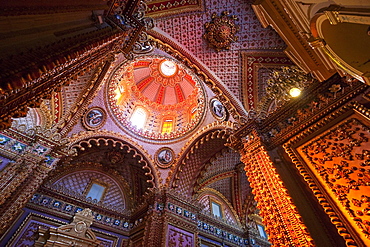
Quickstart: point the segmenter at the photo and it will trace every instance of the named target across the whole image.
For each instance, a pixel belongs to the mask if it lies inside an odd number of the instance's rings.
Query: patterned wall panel
[[[232,196],[233,198],[232,191],[232,177],[227,177],[229,178],[226,178],[216,181],[208,186],[209,187],[218,191],[230,202],[228,203],[233,203],[233,201]]]
[[[217,175],[225,172],[230,171],[235,169],[236,164],[240,163],[240,154],[230,149],[229,149],[221,154],[223,155],[216,158],[218,159],[211,161],[209,166],[207,167],[206,172],[203,176],[200,182],[201,183],[202,183],[211,178]]]
[[[237,98],[241,98],[240,86],[241,80],[240,51],[245,50],[283,49],[286,46],[282,40],[272,28],[263,28],[254,13],[251,6],[247,1],[237,0],[216,0],[205,2],[205,12],[196,12],[185,15],[180,15],[158,19],[156,23],[157,27],[163,30],[189,50],[214,72],[231,91]],[[208,47],[202,36],[205,32],[204,24],[211,21],[211,16],[213,12],[219,15],[224,11],[230,11],[230,14],[235,15],[239,20],[235,23],[240,26],[240,31],[236,34],[238,41],[231,44],[231,49],[218,52]]]
[[[75,172],[63,177],[54,183],[53,185],[57,185],[67,189],[71,191],[77,192],[79,194],[83,194],[91,181],[95,180],[103,183],[108,185],[108,189],[102,202],[106,204],[113,205],[118,208],[125,208],[124,194],[121,189],[113,179],[106,175],[102,173],[95,171],[78,171],[80,172]]]
[[[167,235],[166,233],[167,238],[166,242],[166,246],[171,247],[184,246],[191,247],[195,247],[194,234],[181,229],[176,227],[169,224],[167,230]]]
[[[243,92],[242,97],[243,104],[246,109],[253,109],[257,108],[258,104],[261,100],[265,94],[265,89],[267,85],[267,79],[269,78],[269,74],[273,69],[277,69],[283,66],[291,65],[293,64],[289,58],[282,52],[274,51],[250,51],[246,52],[242,52],[242,84],[241,91]]]
[[[349,110],[350,107],[345,107],[323,120],[313,128],[306,131],[305,135],[310,134],[310,130],[321,130],[322,125],[325,131],[319,135],[303,143],[297,144],[304,135],[292,139],[292,140],[284,146],[294,160],[296,165],[323,207],[348,243],[352,243],[354,238],[358,244],[361,240],[364,245],[369,246],[370,242],[370,141],[370,112],[364,107],[358,104],[354,104],[355,112]],[[338,122],[335,125],[329,128],[330,124],[329,120]]]
[[[64,86],[62,89],[62,97],[64,104],[63,114],[66,114],[69,109],[74,105],[81,96],[81,94],[86,87],[88,82],[91,78],[94,71],[89,71],[89,72],[85,74],[82,76],[80,76],[74,80],[71,80],[71,81],[68,86]]]

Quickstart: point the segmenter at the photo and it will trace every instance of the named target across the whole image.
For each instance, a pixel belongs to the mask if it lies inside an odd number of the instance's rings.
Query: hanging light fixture
[[[313,79],[310,75],[301,70],[296,66],[284,66],[279,69],[273,70],[270,75],[270,78],[267,80],[266,95],[268,98],[272,99],[279,105],[286,101],[288,101],[292,98],[296,98],[300,95],[303,88],[307,87],[307,85],[311,83]]]

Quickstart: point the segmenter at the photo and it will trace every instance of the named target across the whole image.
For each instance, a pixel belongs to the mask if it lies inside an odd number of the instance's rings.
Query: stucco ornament
[[[234,15],[228,16],[230,12],[223,11],[219,17],[216,13],[212,13],[212,21],[205,23],[205,27],[206,31],[203,37],[208,43],[208,46],[215,49],[217,51],[230,49],[231,43],[236,41],[239,39],[235,35],[240,28],[235,22],[238,18]]]

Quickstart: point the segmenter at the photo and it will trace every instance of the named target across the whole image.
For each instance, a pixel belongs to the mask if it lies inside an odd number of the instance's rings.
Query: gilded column
[[[258,202],[258,207],[264,223],[272,246],[314,246],[314,243],[295,206],[273,164],[267,151],[257,133],[254,131],[242,140],[235,138],[231,138],[231,142],[230,146],[238,149],[241,154],[241,160],[245,165],[245,170],[256,201]]]
[[[152,199],[153,208],[147,212],[147,220],[145,228],[143,242],[143,246],[150,247],[163,246],[163,234],[165,231],[164,219],[165,217],[165,204],[166,198],[163,190],[157,189],[159,190],[154,191]]]

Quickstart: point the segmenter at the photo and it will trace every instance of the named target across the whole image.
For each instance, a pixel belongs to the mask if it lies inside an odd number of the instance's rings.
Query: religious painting
[[[226,109],[223,105],[218,99],[214,98],[210,100],[210,109],[212,113],[213,116],[218,120],[225,120],[227,116],[227,113]]]
[[[156,162],[159,167],[163,168],[167,168],[171,166],[173,164],[175,155],[173,150],[167,147],[163,147],[156,152],[155,157]]]
[[[102,108],[98,107],[93,107],[89,109],[88,109],[86,113],[84,114],[83,119],[83,124],[86,129],[91,130],[100,129],[104,124],[106,120],[106,114],[104,110]]]

